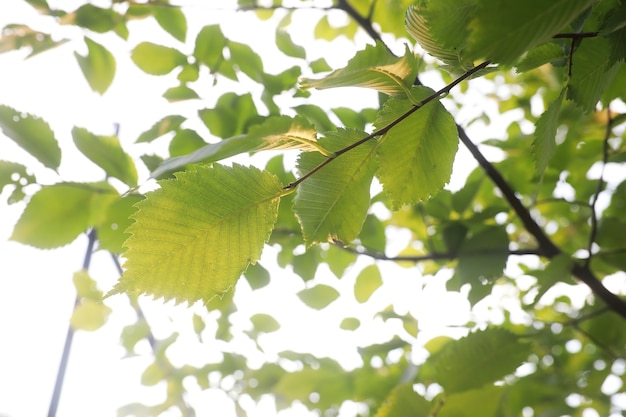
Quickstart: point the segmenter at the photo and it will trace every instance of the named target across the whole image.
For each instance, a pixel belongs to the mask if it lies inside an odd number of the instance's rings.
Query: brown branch
[[[580,33],[561,33],[557,34],[552,37],[554,39],[579,39],[597,37],[599,34],[599,32],[582,32]]]

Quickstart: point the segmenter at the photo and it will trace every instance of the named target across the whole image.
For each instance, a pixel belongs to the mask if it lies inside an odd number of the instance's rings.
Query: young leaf
[[[407,48],[402,58],[395,57],[380,42],[375,46],[367,45],[365,50],[358,52],[348,63],[346,67],[335,71],[320,80],[304,79],[301,83],[302,88],[308,89],[313,88],[321,89],[350,86],[372,88],[383,93],[394,96],[406,96],[415,79],[417,72],[417,62],[414,54]]]
[[[328,153],[325,149],[316,143],[316,132],[307,121],[300,117],[292,118],[285,116],[268,118],[264,123],[250,127],[248,134],[234,137],[212,144],[208,144],[197,150],[188,154],[166,160],[151,174],[152,178],[157,178],[164,173],[178,170],[190,164],[201,162],[209,163],[247,152],[275,149],[275,150],[298,149],[309,151],[317,150]]]
[[[212,167],[199,166],[192,170],[178,173],[175,180],[160,181],[161,188],[147,195],[147,199],[137,204],[138,211],[133,217],[136,221],[127,231],[132,235],[124,244],[129,248],[126,254],[125,272],[111,294],[126,292],[137,294],[143,293],[189,303],[201,300],[206,304],[216,295],[220,296],[232,288],[249,263],[255,263],[259,258],[264,244],[268,239],[277,217],[279,199],[285,192],[275,176],[257,169],[236,165],[229,167],[216,165]]]
[[[123,151],[118,138],[115,136],[98,136],[93,134],[86,129],[75,127],[72,131],[73,140],[78,149],[88,158],[104,170],[108,176],[117,178],[131,187],[137,186],[138,175],[133,161],[131,157]]]
[[[501,328],[488,328],[487,330],[474,332],[463,338],[447,343],[438,351],[426,360],[419,372],[419,381],[424,383],[437,382],[442,386],[447,394],[475,389],[479,388],[485,384],[492,383],[512,372],[525,360],[530,353],[530,345],[508,331]]]
[[[521,55],[533,47],[549,40],[554,35],[558,33],[570,23],[586,9],[594,4],[594,0],[555,0],[547,2],[543,0],[529,0],[521,2],[517,0],[483,0],[476,3],[474,16],[469,26],[470,31],[467,43],[467,53],[473,59],[486,59],[496,63],[508,65],[513,63]]]
[[[11,239],[12,240],[39,248],[53,248],[69,244],[81,233],[91,226],[102,221],[110,204],[118,198],[118,194],[112,186],[107,183],[62,183],[45,187],[32,196],[22,215],[15,226]]]
[[[75,52],[75,56],[84,75],[92,90],[100,94],[104,94],[111,84],[115,75],[116,69],[116,62],[113,54],[101,45],[86,37],[84,39],[88,49],[88,56],[82,56]]]
[[[377,265],[373,264],[364,268],[357,277],[354,287],[354,292],[356,300],[360,303],[366,302],[371,296],[382,284],[382,277],[379,269]]]
[[[7,106],[0,105],[0,127],[6,136],[14,141],[23,149],[29,153],[42,163],[46,167],[56,170],[59,166],[61,161],[61,152],[56,138],[48,123],[37,117],[28,114],[20,113],[13,109]]]
[[[187,63],[187,57],[177,49],[172,48],[148,42],[142,42],[136,46],[131,55],[133,62],[143,71],[148,74],[155,75],[165,75],[169,73],[175,68]]]
[[[378,155],[380,166],[377,175],[390,199],[393,208],[397,209],[406,204],[412,204],[430,197],[439,192],[450,179],[454,158],[458,148],[457,129],[453,118],[439,102],[430,102],[401,122],[384,135],[378,148]],[[413,105],[410,100],[390,98],[385,104],[376,122],[377,128],[381,128],[394,121],[409,110]],[[415,87],[412,93],[416,100],[423,99],[431,94],[433,90],[423,87]]]
[[[142,133],[139,137],[134,143],[150,142],[170,132],[175,130],[186,120],[183,116],[177,115],[170,115],[163,118],[157,122],[148,130]]]
[[[319,243],[336,240],[347,242],[354,240],[360,232],[369,208],[370,188],[375,168],[375,141],[369,141],[341,155],[298,186],[294,207],[295,212],[300,222],[307,247]],[[367,134],[354,130],[341,130],[327,134],[317,142],[322,146],[331,150],[338,150],[363,138]],[[315,168],[327,158],[318,152],[302,153],[298,161],[298,169],[301,174],[306,174]]]
[[[309,307],[318,310],[325,308],[339,297],[339,292],[334,288],[330,286],[322,284],[319,284],[315,286],[301,291],[297,293],[298,297]]]
[[[563,89],[559,96],[538,119],[536,123],[536,127],[531,152],[535,161],[535,165],[537,173],[542,176],[556,148],[556,135],[559,124],[559,117],[561,105],[565,94],[566,89]]]
[[[151,9],[155,19],[162,28],[175,38],[181,42],[185,42],[187,27],[187,22],[185,16],[180,7],[166,7],[159,5],[157,5]]]

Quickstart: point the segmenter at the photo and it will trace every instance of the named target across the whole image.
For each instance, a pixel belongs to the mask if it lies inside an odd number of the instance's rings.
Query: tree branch
[[[376,42],[380,42],[391,52],[390,48],[383,41],[380,34],[375,30],[371,22],[371,18],[373,13],[375,2],[373,2],[371,7],[369,11],[369,15],[366,17],[361,16],[348,2],[347,0],[338,0],[337,3],[336,8],[345,12]]]

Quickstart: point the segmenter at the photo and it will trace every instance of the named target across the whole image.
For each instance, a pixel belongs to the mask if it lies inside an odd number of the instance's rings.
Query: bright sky
[[[24,61],[21,53],[0,54],[0,103],[41,116],[51,124],[63,148],[63,163],[59,178],[44,169],[9,140],[0,137],[0,159],[22,162],[38,174],[38,179],[44,182],[101,180],[103,175],[71,146],[70,130],[74,125],[84,127],[97,134],[112,134],[115,122],[121,125],[121,140],[127,151],[139,133],[170,112],[193,115],[199,103],[182,103],[172,107],[160,96],[174,78],[145,76],[129,60],[127,46],[113,37],[106,37],[101,41],[118,53],[118,73],[113,85],[103,98],[91,93],[73,57],[75,47],[82,51],[81,40]],[[20,203],[9,206],[2,204],[0,222],[0,258],[2,262],[0,285],[0,332],[3,341],[0,359],[0,416],[25,417],[45,414],[48,408],[75,294],[71,275],[80,268],[87,242],[86,235],[62,249],[43,251],[7,241],[25,204]],[[274,356],[278,350],[311,351],[315,354],[339,357],[347,368],[360,365],[355,345],[384,340],[392,330],[379,319],[355,334],[339,330],[340,317],[353,316],[367,320],[373,311],[358,304],[336,303],[320,313],[304,307],[293,295],[304,287],[301,279],[274,266],[272,249],[268,247],[262,262],[273,274],[273,287],[252,293],[246,285],[239,286],[237,297],[246,300],[235,319],[235,328],[249,328],[247,317],[255,311],[281,316],[282,331],[259,340],[266,350],[266,357],[252,356],[252,364]],[[123,295],[105,301],[114,310],[108,322],[99,332],[76,332],[58,416],[67,417],[91,416],[98,417],[112,416],[120,405],[138,401],[152,402],[164,387],[142,388],[138,377],[151,360],[147,344],[139,347],[142,356],[120,360],[125,352],[119,344],[120,328],[134,321],[134,312]],[[392,264],[382,264],[386,286],[375,294],[371,306],[380,310],[388,304],[392,294],[411,293],[416,295],[401,308],[409,309],[420,321],[420,343],[440,332],[443,324],[463,323],[468,306],[462,295],[444,294],[444,271],[434,279],[423,279],[416,268],[404,269]],[[199,366],[210,359],[210,344],[199,344],[190,327],[190,315],[202,309],[166,306],[161,302],[142,301],[142,305],[157,337],[166,337],[174,330],[181,332],[181,341],[169,351],[175,364],[188,362]],[[258,51],[273,43],[273,30],[249,15],[238,13],[238,26],[223,26],[228,35],[254,42]],[[21,2],[0,2],[0,25],[22,22],[46,31],[46,21]],[[190,9],[190,40],[201,25],[228,21],[233,2],[222,1],[225,12],[206,7],[207,1]],[[108,254],[95,253],[90,271],[103,291],[110,289],[118,277]],[[197,406],[198,415],[205,415],[225,398],[218,390],[201,391],[191,383],[189,400]],[[347,107],[372,100],[371,93],[340,94],[323,91],[320,96],[344,101]],[[142,34],[151,33],[151,41],[177,45],[151,21],[140,22]],[[342,65],[354,52],[354,47],[345,41],[333,47],[338,53],[328,60],[332,67]],[[350,293],[357,273],[371,261],[361,260],[339,283],[341,292]],[[271,401],[265,399],[257,409],[249,408],[250,416],[269,416],[274,414]],[[209,86],[198,86],[205,98],[201,105],[209,108],[218,96]],[[468,101],[462,119],[470,120],[479,103]],[[72,28],[60,28],[55,34],[75,37],[80,34]],[[308,54],[316,57],[328,51],[327,44],[320,44]],[[318,282],[338,282],[329,272],[322,272]],[[304,415],[301,407],[279,415]],[[406,242],[406,236],[394,236],[399,249]],[[308,27],[302,14],[293,27]],[[219,416],[235,415],[232,409],[220,409]],[[457,174],[461,179],[469,168],[459,165]],[[251,347],[241,343],[236,349],[251,353]],[[309,35],[304,31],[293,34],[295,41]],[[246,33],[235,32],[240,27],[246,27]],[[272,61],[266,61],[267,68],[272,71]],[[346,416],[351,414],[350,405],[346,405]],[[66,1],[49,2],[68,6]],[[467,160],[462,150],[459,160]],[[505,293],[500,303],[508,299]]]

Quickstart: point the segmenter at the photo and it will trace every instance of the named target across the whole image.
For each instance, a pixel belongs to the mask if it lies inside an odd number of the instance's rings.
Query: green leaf
[[[75,52],[75,56],[84,75],[92,90],[100,94],[104,94],[111,84],[114,78],[116,70],[116,62],[114,56],[106,48],[90,39],[86,37],[84,39],[88,49],[88,55],[82,56]]]
[[[159,182],[161,188],[147,195],[147,199],[137,204],[138,211],[133,217],[136,221],[127,231],[132,234],[125,244],[129,249],[126,253],[125,272],[111,294],[123,292],[152,294],[155,298],[174,299],[178,302],[194,302],[201,299],[205,304],[216,295],[220,296],[232,288],[246,267],[259,259],[264,244],[268,239],[277,217],[279,199],[285,192],[275,176],[252,167],[248,168],[238,165],[227,167],[216,165],[211,167],[199,166],[192,170],[178,173],[175,180],[164,180]]]
[[[187,30],[187,23],[186,18],[180,7],[164,7],[158,5],[152,8],[152,12],[155,19],[161,27],[176,39],[181,42],[185,42]]]
[[[11,139],[45,166],[56,171],[61,161],[61,152],[56,138],[48,123],[37,117],[27,114],[17,112],[16,110],[7,106],[0,105],[0,127],[6,136]]]
[[[280,325],[276,319],[269,315],[265,314],[255,314],[249,318],[254,327],[255,331],[265,333],[270,333],[276,331],[280,328]]]
[[[74,127],[72,131],[73,140],[78,149],[89,159],[104,170],[108,176],[115,177],[131,187],[137,186],[138,176],[133,160],[129,155],[125,153],[120,144],[119,139],[115,136],[101,136],[95,135],[83,128]]]
[[[121,16],[112,9],[106,9],[95,6],[91,4],[84,4],[77,9],[74,13],[64,16],[61,20],[62,23],[73,24],[90,30],[99,33],[105,33],[112,30],[117,24],[121,20]]]
[[[364,268],[357,277],[354,287],[354,292],[356,300],[360,303],[366,302],[371,296],[383,283],[381,273],[377,265],[373,264]]]
[[[148,130],[142,133],[139,137],[134,143],[150,142],[164,135],[169,132],[177,130],[179,127],[186,119],[185,117],[178,115],[170,115],[163,118],[157,122]]]
[[[513,372],[530,354],[530,345],[522,340],[517,336],[501,328],[489,328],[483,331],[478,331],[458,340],[447,343],[438,351],[427,359],[421,368],[418,376],[419,381],[424,383],[431,382],[438,382],[447,394],[475,389],[494,382]]]
[[[325,260],[328,266],[331,271],[337,278],[341,278],[344,274],[348,267],[356,262],[357,258],[356,254],[342,248],[338,245],[331,245],[326,251],[325,256],[326,254]]]
[[[201,97],[194,90],[183,84],[170,88],[162,95],[168,102],[172,103],[187,100],[199,99]]]
[[[201,119],[207,127],[214,135],[222,138],[226,138],[242,134],[252,125],[260,122],[263,119],[259,115],[251,94],[245,94],[241,95],[230,92],[221,96],[213,109],[203,109],[198,112]]]
[[[319,247],[313,247],[308,249],[305,253],[294,256],[291,262],[294,273],[301,277],[305,282],[313,279],[320,264],[320,251]]]
[[[375,168],[375,141],[369,141],[341,155],[298,186],[294,209],[300,222],[307,246],[328,241],[352,242],[360,232],[369,208],[370,186]],[[346,147],[366,136],[363,132],[352,130],[339,130],[319,139],[319,144],[327,149],[336,150]],[[326,160],[325,156],[316,152],[301,153],[298,163],[298,169],[302,176],[311,171]]]
[[[468,69],[472,67],[472,62],[464,58],[464,50],[469,32],[467,27],[472,16],[475,2],[466,0],[462,1],[454,0],[439,0],[437,1],[429,1],[417,2],[410,5],[405,16],[405,25],[408,32],[426,52],[453,68]]]
[[[272,149],[276,150],[299,149],[308,151],[317,150],[329,153],[316,143],[316,131],[301,117],[292,118],[285,116],[270,117],[263,123],[250,127],[248,134],[232,137],[213,144],[206,145],[188,154],[166,160],[151,174],[155,179],[164,173],[178,170],[190,164],[201,162],[209,163],[217,161],[246,152],[252,152]]]
[[[169,73],[177,67],[187,63],[187,57],[177,49],[172,48],[148,42],[142,42],[135,47],[131,54],[131,58],[136,65],[143,71],[148,74],[155,75],[165,75]]]
[[[591,39],[586,39],[575,52],[573,56],[572,71],[572,76],[568,85],[567,98],[573,101],[586,112],[594,111],[599,100],[618,72],[623,63],[621,62],[610,65],[610,58],[609,41],[604,38],[593,38]]]
[[[53,248],[69,244],[81,233],[85,231],[91,226],[100,222],[105,218],[108,207],[119,195],[112,186],[107,183],[61,183],[42,188],[31,199],[14,228],[11,240],[30,245],[39,248]]]
[[[276,45],[281,52],[288,56],[297,58],[306,59],[306,50],[301,46],[294,43],[290,34],[286,30],[280,29],[276,31]]]
[[[255,264],[251,265],[245,271],[244,275],[250,286],[254,290],[262,288],[268,285],[270,281],[270,275],[268,270],[263,267],[259,262]]]
[[[468,297],[473,304],[481,299],[489,293],[494,279],[499,278],[502,274],[508,258],[509,251],[508,246],[509,242],[508,235],[504,227],[498,226],[489,226],[466,238],[461,245],[456,271],[456,275],[462,283],[470,283],[472,288]]]
[[[492,386],[488,385],[478,389],[454,393],[445,397],[445,405],[441,408],[441,412],[437,414],[437,417],[482,416],[497,416],[501,415],[503,405],[508,403],[508,398],[504,397],[507,393],[506,388],[502,386]],[[517,390],[517,386],[511,390]]]
[[[450,179],[455,155],[458,147],[457,128],[453,118],[439,102],[431,102],[416,111],[384,135],[378,148],[378,155],[380,166],[377,175],[391,201],[392,208],[397,209],[406,204],[412,204],[428,198],[439,192]],[[376,127],[380,129],[392,123],[413,107],[410,100],[390,98],[385,104],[376,122]],[[432,90],[424,87],[415,87],[413,94],[416,100],[422,99],[432,94]]]
[[[101,249],[109,251],[113,253],[120,254],[124,252],[123,245],[125,241],[130,235],[126,232],[127,228],[133,223],[130,217],[135,211],[134,205],[143,199],[142,195],[130,194],[119,198],[109,206],[104,220],[97,225],[97,233],[99,246]]]
[[[353,331],[360,327],[360,322],[359,320],[355,318],[350,317],[342,320],[340,324],[340,328],[344,330]]]
[[[208,26],[204,26],[197,35],[193,54],[197,61],[207,66],[212,72],[216,71],[219,64],[224,58],[223,55],[223,50],[227,41],[223,34],[219,25],[210,25]]]
[[[171,156],[175,157],[189,154],[201,148],[207,144],[196,131],[189,129],[182,129],[177,132],[170,142],[169,148],[169,152]]]
[[[390,53],[383,44],[377,42],[376,46],[367,45],[365,50],[358,52],[348,63],[346,67],[335,71],[323,78],[318,80],[308,79],[303,79],[301,83],[302,88],[308,89],[313,88],[321,89],[350,86],[372,88],[383,93],[394,96],[407,96],[417,74],[417,61],[412,52],[407,48],[403,57],[399,58]]]
[[[433,405],[413,390],[413,383],[404,383],[395,387],[377,411],[374,417],[427,417],[431,415],[430,410]]]
[[[365,221],[359,237],[360,242],[365,248],[374,250],[382,253],[385,252],[386,246],[385,224],[376,216],[372,214],[368,214]]]
[[[263,62],[259,55],[248,45],[239,42],[229,41],[228,44],[228,48],[231,60],[236,67],[254,81],[262,82],[264,74]]]
[[[318,310],[325,308],[339,297],[339,292],[334,288],[330,286],[322,284],[318,284],[313,287],[302,290],[297,294],[301,301],[311,308]]]
[[[28,173],[26,166],[15,162],[5,161],[0,160],[0,194],[6,185],[14,185],[16,189],[20,189],[25,185],[35,182],[35,177]]]
[[[562,102],[565,95],[566,89],[563,89],[557,99],[549,105],[547,110],[540,116],[536,123],[536,127],[531,152],[534,160],[537,173],[542,176],[546,169],[549,161],[556,149],[556,135],[559,124],[559,116]]]
[[[102,301],[91,300],[87,299],[80,302],[75,308],[70,319],[71,326],[76,330],[94,331],[102,327],[106,322],[108,317],[111,312],[111,308],[103,304]]]
[[[567,56],[562,46],[551,42],[536,47],[530,50],[515,66],[517,72],[520,73],[525,72],[549,63],[560,62],[565,63]]]
[[[562,30],[584,11],[593,4],[595,0],[555,0],[548,2],[541,0],[529,0],[522,2],[515,0],[483,0],[476,3],[476,10],[469,27],[470,31],[467,43],[467,53],[473,59],[484,59],[497,63],[508,65],[513,64],[518,57],[533,47],[549,40]]]

